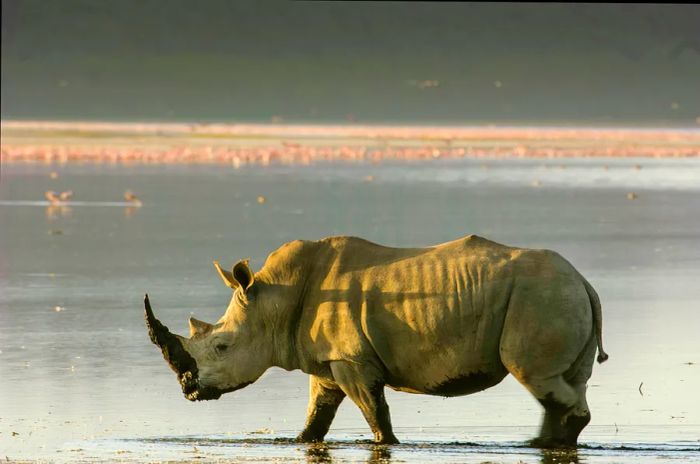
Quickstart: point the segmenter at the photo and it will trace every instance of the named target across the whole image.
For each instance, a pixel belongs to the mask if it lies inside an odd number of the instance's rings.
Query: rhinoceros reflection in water
[[[554,251],[512,248],[473,235],[429,248],[388,248],[355,237],[332,237],[317,241],[295,241],[284,245],[269,256],[261,270],[254,274],[246,261],[239,261],[230,272],[213,263],[225,283],[234,293],[224,316],[214,325],[190,318],[190,338],[173,335],[155,317],[146,296],[146,319],[152,341],[160,347],[166,360],[177,374],[187,400],[211,400],[255,382],[271,365],[290,370],[299,369],[310,375],[310,397],[306,426],[297,439],[304,442],[323,441],[341,401],[347,396],[361,409],[378,443],[396,443],[383,390],[385,385],[400,391],[445,396],[467,395],[496,385],[510,372],[546,409],[541,432],[533,445],[547,447],[575,446],[579,434],[591,418],[585,395],[597,347],[599,363],[607,359],[601,343],[601,307],[595,291],[574,267]]]

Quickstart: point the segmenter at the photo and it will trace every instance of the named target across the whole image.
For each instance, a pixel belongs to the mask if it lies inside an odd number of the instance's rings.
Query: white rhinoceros
[[[270,255],[261,270],[254,274],[246,261],[240,261],[228,272],[215,265],[224,282],[235,291],[223,317],[213,325],[190,318],[190,339],[172,334],[155,317],[146,296],[146,319],[151,338],[178,376],[184,394],[190,401],[214,399],[255,382],[271,365],[288,370],[299,369],[310,375],[310,397],[306,426],[297,439],[304,442],[323,441],[341,401],[347,396],[360,408],[374,434],[376,443],[397,443],[384,394],[384,386],[406,392],[446,396],[468,395],[498,384],[509,372],[545,407],[541,434],[532,444],[544,447],[576,446],[578,435],[591,418],[585,395],[597,347],[599,363],[607,359],[601,343],[601,307],[595,290],[570,263],[553,251],[509,247],[473,235],[429,248],[388,248],[354,237],[332,237],[317,241],[295,241],[284,245]]]

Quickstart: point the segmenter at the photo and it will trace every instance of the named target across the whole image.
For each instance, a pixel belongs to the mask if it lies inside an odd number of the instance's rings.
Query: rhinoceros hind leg
[[[372,366],[339,361],[331,362],[331,370],[335,381],[345,393],[361,410],[373,433],[377,444],[399,444],[398,440],[393,433],[388,405],[385,399],[384,390],[385,382],[380,371]]]
[[[585,396],[586,384],[571,385],[560,376],[540,381],[533,380],[525,385],[533,394],[544,408],[545,412],[539,437],[529,442],[533,446],[544,448],[562,448],[575,447],[580,433],[589,422],[591,418]]]
[[[321,442],[327,433],[334,418],[337,410],[340,404],[346,395],[336,384],[327,380],[314,376],[310,376],[309,395],[309,401],[306,424],[304,429],[295,440],[306,443]]]

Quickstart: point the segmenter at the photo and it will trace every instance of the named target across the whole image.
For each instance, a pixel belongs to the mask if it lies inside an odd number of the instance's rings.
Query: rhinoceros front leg
[[[395,444],[400,443],[393,433],[388,406],[385,399],[384,392],[385,382],[380,371],[372,366],[339,361],[331,363],[331,370],[335,381],[343,391],[360,408],[374,435],[376,444]]]
[[[320,378],[315,376],[310,376],[309,397],[309,401],[306,424],[304,429],[299,435],[296,440],[299,442],[321,442],[327,433],[338,408],[340,404],[346,395],[337,384]]]

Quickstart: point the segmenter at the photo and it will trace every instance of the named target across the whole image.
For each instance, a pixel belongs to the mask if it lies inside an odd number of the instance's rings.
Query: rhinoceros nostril
[[[183,392],[187,397],[197,390],[198,386],[198,381],[189,370],[180,376],[180,383],[182,387]]]

